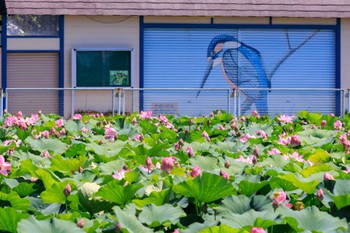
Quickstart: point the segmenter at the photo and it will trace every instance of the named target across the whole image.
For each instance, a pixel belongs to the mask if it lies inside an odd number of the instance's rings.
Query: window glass
[[[10,36],[59,36],[58,16],[46,15],[8,15],[7,30],[7,35]]]

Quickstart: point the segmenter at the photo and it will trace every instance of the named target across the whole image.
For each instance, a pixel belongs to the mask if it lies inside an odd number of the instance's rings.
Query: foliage
[[[349,232],[350,218],[350,156],[350,132],[349,115],[341,119],[333,115],[324,115],[317,113],[301,112],[296,116],[280,115],[272,118],[255,114],[238,118],[224,112],[216,111],[209,116],[196,117],[153,116],[150,112],[135,113],[129,116],[76,115],[70,119],[63,119],[56,115],[39,114],[25,117],[20,113],[12,115],[6,113],[0,125],[0,232],[193,232],[249,232],[263,229],[267,232]]]

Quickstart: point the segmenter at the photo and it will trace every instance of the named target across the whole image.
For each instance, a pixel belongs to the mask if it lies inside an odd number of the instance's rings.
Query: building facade
[[[37,109],[69,116],[73,105],[75,111],[83,110],[106,111],[111,110],[111,100],[116,94],[111,95],[110,89],[126,88],[123,98],[126,112],[145,110],[189,115],[206,114],[215,109],[227,109],[227,103],[232,104],[232,90],[239,89],[241,93],[238,103],[241,114],[247,114],[256,109],[262,114],[288,113],[292,114],[303,109],[327,113],[341,111],[344,103],[342,90],[350,89],[350,48],[348,40],[350,33],[350,4],[345,1],[300,1],[266,0],[257,2],[248,0],[192,1],[115,1],[111,2],[83,1],[21,1],[7,0],[4,5],[2,18],[1,83],[6,93],[6,106],[11,113],[20,110],[28,114]],[[29,88],[46,88],[47,90],[34,90]],[[54,88],[67,88],[58,90]]]

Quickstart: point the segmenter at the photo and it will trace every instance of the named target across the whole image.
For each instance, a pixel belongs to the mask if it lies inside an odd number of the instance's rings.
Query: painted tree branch
[[[286,54],[273,68],[268,76],[268,79],[271,80],[274,75],[281,65],[293,54],[303,46],[317,34],[320,30],[315,30],[313,33],[297,46],[294,48],[290,48],[288,52]],[[289,44],[289,38],[288,33],[287,31],[287,36],[288,42]]]

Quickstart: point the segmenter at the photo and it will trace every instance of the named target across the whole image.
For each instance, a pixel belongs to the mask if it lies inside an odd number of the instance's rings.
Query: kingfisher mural
[[[215,37],[210,43],[207,50],[208,66],[204,76],[200,87],[203,88],[212,70],[216,66],[221,65],[224,77],[233,89],[242,88],[260,88],[260,90],[246,90],[242,92],[246,95],[246,98],[242,105],[241,110],[243,115],[251,106],[254,103],[259,114],[268,114],[267,93],[267,88],[271,88],[271,83],[266,74],[264,69],[261,55],[259,51],[247,45],[230,35],[223,34]],[[196,93],[198,97],[200,92]]]
[[[279,62],[278,61],[269,74],[265,71],[261,53],[256,49],[240,41],[232,35],[222,34],[214,37],[209,44],[207,51],[208,65],[201,83],[200,88],[203,88],[213,68],[217,66],[221,66],[222,72],[225,79],[232,88],[238,90],[238,88],[243,89],[242,93],[245,95],[245,99],[241,106],[241,114],[245,114],[252,106],[254,103],[258,113],[263,115],[269,113],[268,108],[268,102],[267,98],[268,94],[268,89],[271,88],[271,78],[282,64],[294,53],[312,38],[320,30],[316,30],[296,47],[292,47],[290,43],[288,31],[285,31],[289,49]],[[196,98],[198,97],[201,91],[198,91]],[[243,90],[246,88],[252,88],[249,90]]]

